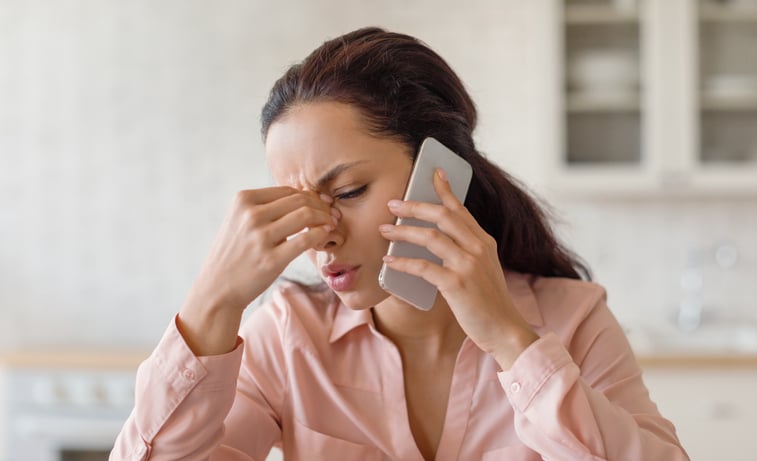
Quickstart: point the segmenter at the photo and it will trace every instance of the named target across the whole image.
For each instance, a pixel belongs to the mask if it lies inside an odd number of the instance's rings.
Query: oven
[[[5,423],[0,426],[4,428],[5,447],[0,457],[0,461],[106,461],[115,439],[133,406],[135,368],[120,370],[110,369],[26,367],[5,368],[3,389]]]
[[[43,358],[26,354],[12,358],[0,357],[0,461],[106,461],[118,433],[133,408],[136,371],[138,365],[148,353],[140,354],[109,354],[92,356],[45,354]],[[283,457],[280,450],[273,448],[266,461],[281,461]]]

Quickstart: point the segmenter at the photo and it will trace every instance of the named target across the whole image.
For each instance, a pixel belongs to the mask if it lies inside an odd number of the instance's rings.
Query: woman
[[[136,407],[117,440],[111,459],[179,459],[264,460],[272,446],[281,447],[287,460],[371,460],[494,459],[523,460],[687,460],[673,429],[651,402],[625,335],[607,308],[603,288],[580,279],[587,271],[554,237],[536,203],[514,181],[477,152],[471,135],[476,125],[476,108],[456,75],[438,55],[412,37],[368,27],[326,42],[276,82],[262,112],[262,131],[268,163],[279,187],[240,191],[205,263],[182,308],[152,355],[138,370]],[[471,163],[475,174],[464,206],[451,194],[444,170],[438,170],[433,183],[443,205],[400,201],[419,145],[431,135]],[[382,262],[397,270],[421,276],[439,288],[433,309],[422,312],[383,291],[376,281]],[[286,265],[305,251],[327,285],[320,290],[291,283],[278,284],[270,300],[240,327],[243,310],[276,281]],[[442,259],[441,266],[405,258],[383,258],[390,240],[422,244]],[[435,223],[438,230],[393,225],[397,216],[414,217]]]

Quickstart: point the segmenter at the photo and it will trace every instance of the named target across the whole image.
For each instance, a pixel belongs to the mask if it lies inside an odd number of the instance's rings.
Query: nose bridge
[[[298,169],[297,171],[293,171],[288,174],[283,184],[298,190],[303,191],[313,190],[313,187],[308,180],[306,175],[304,169]]]
[[[297,188],[303,191],[308,191],[319,192],[317,186],[314,181],[316,176],[315,176],[312,165],[302,165],[298,170],[295,179],[296,184],[296,188]]]
[[[301,191],[306,191],[308,190],[308,186],[303,177],[301,175],[299,176],[294,176],[290,178],[290,183],[291,187]]]

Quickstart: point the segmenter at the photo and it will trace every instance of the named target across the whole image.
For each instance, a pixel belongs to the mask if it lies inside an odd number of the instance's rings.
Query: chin
[[[361,310],[373,307],[381,302],[390,296],[389,294],[377,286],[374,290],[367,291],[369,290],[352,291],[341,293],[335,293],[340,299],[344,305],[353,310]]]

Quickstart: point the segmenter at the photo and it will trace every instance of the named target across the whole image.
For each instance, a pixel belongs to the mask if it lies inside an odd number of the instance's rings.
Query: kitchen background
[[[675,424],[693,459],[756,460],[757,450],[751,427],[757,412],[757,307],[754,302],[757,273],[757,46],[757,2],[748,0],[700,2],[694,0],[476,1],[428,0],[400,1],[293,0],[288,2],[175,0],[0,0],[0,369],[0,461],[93,459],[96,451],[104,452],[130,404],[130,381],[137,363],[148,353],[184,299],[236,190],[270,185],[258,129],[258,114],[273,80],[325,39],[368,24],[417,35],[439,52],[459,72],[478,105],[481,120],[476,137],[480,149],[552,204],[559,232],[592,267],[595,279],[608,288],[610,304],[639,354],[654,398]]]

